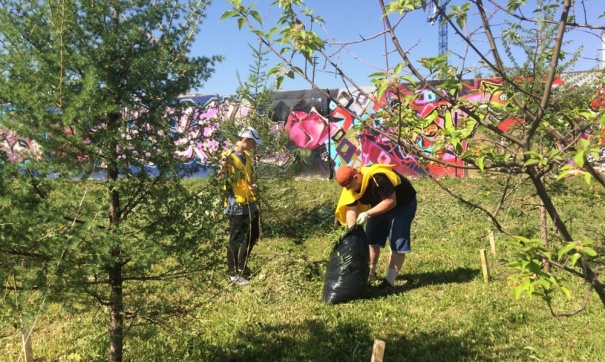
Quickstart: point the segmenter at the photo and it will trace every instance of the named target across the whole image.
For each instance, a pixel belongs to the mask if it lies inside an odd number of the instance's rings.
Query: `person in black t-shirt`
[[[395,280],[399,273],[405,259],[405,254],[411,251],[411,225],[417,209],[416,191],[408,179],[392,170],[394,165],[376,164],[371,166],[356,169],[349,166],[341,166],[336,173],[336,180],[344,188],[340,198],[336,213],[338,219],[349,228],[356,224],[366,224],[366,232],[370,245],[370,277],[376,278],[376,268],[379,258],[381,248],[385,247],[388,236],[390,249],[389,269],[379,288],[388,291],[393,290]]]

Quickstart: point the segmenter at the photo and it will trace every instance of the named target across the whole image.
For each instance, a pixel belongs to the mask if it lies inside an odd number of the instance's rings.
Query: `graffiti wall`
[[[190,103],[191,107],[187,108],[183,114],[178,117],[170,117],[169,119],[173,136],[179,134],[175,139],[181,150],[175,155],[177,159],[182,160],[184,167],[196,170],[191,177],[206,177],[210,171],[207,166],[211,156],[220,152],[220,144],[215,136],[222,121],[244,118],[251,109],[232,97],[216,95],[192,95],[180,97],[179,102],[184,103]]]
[[[320,175],[329,177],[332,171],[345,164],[356,167],[376,163],[385,163],[394,164],[397,171],[407,176],[422,176],[428,174],[436,176],[465,176],[465,171],[454,166],[463,163],[452,154],[446,152],[438,156],[453,166],[444,166],[437,164],[422,165],[417,158],[406,153],[401,146],[394,144],[380,132],[364,130],[358,131],[360,124],[371,121],[376,128],[386,134],[393,131],[383,126],[377,114],[382,108],[397,105],[400,96],[415,95],[413,106],[417,114],[428,121],[422,136],[413,141],[428,153],[432,151],[432,143],[437,129],[454,128],[464,122],[471,122],[462,111],[454,111],[447,101],[441,99],[433,92],[427,89],[421,90],[413,90],[403,83],[399,88],[386,91],[380,99],[371,99],[374,87],[368,87],[353,91],[345,89],[328,90],[329,98],[317,91],[280,92],[274,101],[274,122],[283,124],[283,128],[289,135],[292,149],[300,153],[304,162],[310,166]],[[494,107],[501,107],[507,104],[506,96],[499,88],[499,79],[482,79],[465,82],[464,87],[459,96],[469,101],[487,103]],[[511,121],[502,119],[504,125]]]
[[[178,101],[189,106],[181,113],[177,114],[168,109],[166,118],[170,125],[171,133],[179,150],[175,155],[175,159],[182,163],[181,169],[192,177],[205,177],[212,171],[208,167],[208,162],[211,156],[221,152],[220,145],[215,136],[221,122],[228,119],[243,119],[248,113],[250,108],[236,101],[232,97],[215,95],[194,95],[181,97]],[[37,142],[16,135],[11,132],[0,128],[0,151],[6,153],[8,162],[24,163],[33,158],[43,157],[44,152]],[[128,139],[141,137],[133,121],[125,131],[124,138]],[[16,107],[9,105],[0,106],[1,115],[10,120],[10,114]],[[98,170],[91,174],[91,178],[105,178],[104,165],[99,165]],[[146,171],[152,174],[157,174],[157,167],[151,163],[144,167]],[[139,113],[135,111],[124,111],[123,117],[129,117],[134,120]],[[131,171],[137,172],[136,167],[131,167]],[[91,129],[88,133],[94,133],[95,129]],[[81,158],[88,158],[85,154]]]
[[[39,144],[32,140],[15,134],[11,131],[0,128],[0,152],[5,152],[8,162],[25,163],[33,158],[37,158],[41,156],[42,150]],[[13,106],[4,106],[0,108],[0,116],[4,117],[9,112],[13,110]]]
[[[297,159],[299,173],[322,177],[331,178],[335,170],[342,165],[361,166],[376,163],[394,164],[397,171],[407,176],[420,177],[425,175],[466,177],[465,170],[454,166],[464,164],[451,152],[443,152],[438,155],[451,166],[436,164],[421,164],[417,158],[406,153],[402,147],[392,142],[383,135],[394,131],[383,125],[378,113],[382,108],[395,106],[402,96],[414,95],[412,106],[418,116],[426,120],[421,136],[411,140],[428,153],[432,151],[434,139],[438,129],[454,129],[464,123],[473,122],[463,111],[453,109],[450,104],[428,89],[416,90],[402,83],[398,89],[392,89],[386,92],[378,100],[373,97],[374,87],[365,87],[359,90],[342,89],[285,91],[275,93],[271,107],[273,131],[286,133],[289,143],[282,155],[268,155],[264,161],[284,168]],[[167,116],[173,134],[180,150],[175,156],[186,168],[200,169],[193,177],[203,177],[207,175],[210,156],[220,152],[220,144],[215,137],[221,122],[228,120],[244,120],[251,109],[233,97],[214,95],[185,95],[178,100],[191,106],[180,116]],[[486,104],[495,109],[506,106],[508,100],[499,79],[474,79],[463,82],[458,98],[469,102]],[[10,162],[23,162],[33,155],[41,155],[40,147],[34,142],[0,130],[0,149],[7,153]],[[502,117],[498,127],[506,131],[518,121]],[[589,104],[592,109],[602,109],[603,96]],[[369,122],[380,132],[366,130],[356,126]],[[556,87],[563,82],[557,79]],[[149,170],[153,171],[153,165],[148,165]],[[462,143],[463,151],[468,144]]]

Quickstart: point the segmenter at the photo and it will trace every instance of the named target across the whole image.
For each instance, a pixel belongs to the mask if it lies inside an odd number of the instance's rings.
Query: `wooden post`
[[[25,329],[22,329],[22,338],[23,344],[22,346],[24,354],[24,358],[25,362],[34,362],[33,351],[31,340],[31,330],[29,331]]]
[[[484,282],[489,282],[489,271],[487,255],[486,249],[481,249],[480,251],[481,261],[483,272]]]
[[[491,252],[491,253],[494,257],[496,254],[496,248],[494,235],[493,230],[490,230],[489,233],[489,237]]]
[[[385,347],[385,342],[381,340],[375,338],[374,342],[372,354],[371,362],[383,362],[383,359]]]

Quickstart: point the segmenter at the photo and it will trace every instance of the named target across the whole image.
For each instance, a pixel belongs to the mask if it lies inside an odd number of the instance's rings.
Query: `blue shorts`
[[[401,207],[397,207],[385,213],[370,217],[367,222],[366,231],[370,246],[378,246],[382,248],[386,245],[386,238],[389,238],[391,251],[395,253],[406,253],[411,251],[411,239],[410,241],[411,225],[417,209],[417,200],[415,197],[408,205]]]

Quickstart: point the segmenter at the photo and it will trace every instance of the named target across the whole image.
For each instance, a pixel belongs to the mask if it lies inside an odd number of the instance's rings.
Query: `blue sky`
[[[192,48],[192,55],[223,55],[226,59],[215,67],[216,71],[203,88],[192,91],[203,94],[234,94],[238,86],[237,71],[243,81],[247,78],[249,66],[255,61],[248,45],[258,46],[257,37],[245,29],[240,31],[234,19],[220,21],[220,16],[231,7],[223,0],[215,0],[206,10],[207,16],[201,26],[197,39]],[[344,42],[359,41],[362,37],[368,39],[382,32],[383,28],[378,1],[370,0],[306,0],[307,7],[314,9],[314,15],[323,17],[325,24],[314,23],[314,29],[323,39]],[[328,53],[333,55],[332,61],[360,86],[370,86],[369,74],[395,66],[401,60],[395,53],[385,56],[385,52],[392,52],[394,48],[388,41],[385,49],[385,36],[380,36],[368,42],[349,46],[345,48],[335,46],[328,48]],[[408,50],[412,59],[438,55],[438,25],[431,25],[427,20],[428,12],[418,11],[407,15],[397,28],[397,34],[404,49]],[[594,31],[593,35],[585,33],[575,33],[570,39],[574,42],[568,46],[570,51],[575,50],[580,44],[584,45],[583,59],[574,70],[588,70],[595,67],[601,60],[603,46],[597,35],[601,31]],[[605,18],[599,18],[605,11],[605,0],[585,0],[586,9],[576,6],[575,12],[577,23],[587,22],[594,25],[605,25]],[[321,88],[342,88],[344,84],[342,79],[334,74],[334,67],[320,58],[315,68],[315,81]],[[257,0],[255,7],[267,21],[267,29],[274,25],[281,9],[271,5],[274,0]],[[466,48],[456,36],[453,29],[448,30],[448,49],[460,56],[464,55]],[[310,89],[309,83],[298,78],[293,80],[287,78],[282,85],[282,90]],[[294,62],[302,69],[307,69],[308,76],[312,79],[312,66],[301,57]],[[479,23],[476,16],[468,18],[468,31],[475,30]],[[478,66],[478,56],[469,56],[465,63],[466,67]],[[453,54],[449,59],[452,64],[459,65],[459,57]],[[276,57],[270,56],[267,64],[272,65],[277,62]],[[462,4],[463,0],[452,0],[449,6]],[[487,45],[479,42],[478,46],[487,49]],[[535,16],[531,12],[525,11],[527,17]],[[246,6],[252,2],[241,0]],[[507,0],[496,0],[505,5]],[[311,23],[305,23],[308,30]]]

